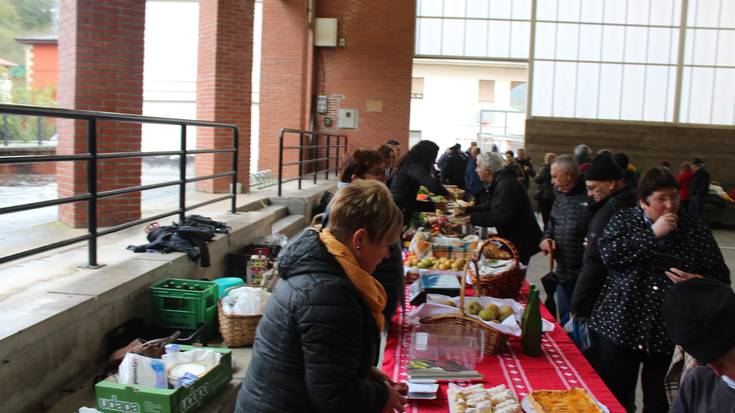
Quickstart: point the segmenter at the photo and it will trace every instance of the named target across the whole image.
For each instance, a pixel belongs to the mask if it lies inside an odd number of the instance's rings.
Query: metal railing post
[[[234,150],[232,159],[233,163],[233,171],[234,173],[232,177],[232,188],[231,213],[234,214],[236,213],[236,201],[238,178],[238,172],[239,168],[238,161],[239,157],[238,153],[239,149],[239,131],[237,128],[233,128],[233,146]]]
[[[319,146],[319,133],[312,135],[313,146],[312,151],[313,179],[313,183],[316,184],[317,182],[317,174],[319,165],[319,161],[314,161],[320,157],[318,155],[319,151],[318,144]]]
[[[99,268],[97,261],[97,138],[97,122],[96,118],[89,118],[88,122],[87,141],[88,151],[91,157],[87,162],[87,189],[91,196],[88,202],[87,221],[88,219],[88,232],[91,236],[88,242],[88,268]]]
[[[341,137],[342,136],[338,135],[336,136],[337,140],[336,152],[335,169],[335,176],[338,177],[339,175],[339,158],[340,145]]]
[[[187,153],[187,126],[184,124],[181,125],[180,141],[179,178],[180,182],[179,189],[179,223],[183,223],[185,219],[186,203],[186,175],[187,161],[186,157]]]
[[[282,189],[283,167],[283,149],[284,131],[282,128],[280,132],[279,143],[279,154],[278,177],[278,196],[281,197],[282,195]]]
[[[40,147],[42,144],[42,136],[43,128],[42,117],[38,116],[40,117],[36,117],[36,123],[37,121],[36,128],[37,128],[36,133],[38,144]]]
[[[325,180],[329,180],[329,175],[331,156],[331,135],[327,134],[326,155],[327,160],[326,161],[325,176]]]
[[[298,174],[298,189],[301,190],[302,188],[303,160],[303,148],[304,144],[303,141],[304,135],[303,131],[300,131],[299,134],[300,139],[299,140],[299,151]]]

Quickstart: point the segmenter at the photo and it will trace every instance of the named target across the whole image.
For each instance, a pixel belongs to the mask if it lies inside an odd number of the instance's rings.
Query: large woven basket
[[[427,317],[420,320],[423,326],[424,331],[433,332],[439,334],[473,336],[479,328],[485,333],[484,348],[484,354],[491,355],[498,353],[507,343],[508,336],[480,320],[474,317],[466,315],[464,306],[465,296],[466,277],[469,266],[469,261],[465,266],[461,281],[460,299],[457,312]]]
[[[262,315],[251,315],[247,316],[239,315],[230,315],[223,312],[221,301],[218,304],[219,329],[225,344],[229,347],[240,347],[252,345],[254,341],[257,327]]]
[[[517,298],[521,288],[523,277],[519,264],[519,255],[517,250],[514,245],[507,240],[497,236],[491,236],[487,240],[480,248],[478,254],[472,261],[475,269],[469,268],[469,275],[472,282],[473,288],[477,296],[489,296],[497,298]],[[511,257],[515,262],[513,268],[503,272],[488,274],[477,274],[478,261],[483,258],[500,258],[495,255],[500,249]]]

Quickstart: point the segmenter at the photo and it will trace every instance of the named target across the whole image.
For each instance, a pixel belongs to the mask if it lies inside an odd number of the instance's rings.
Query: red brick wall
[[[410,107],[410,96],[415,17],[415,1],[389,1],[358,2],[351,0],[319,0],[315,2],[315,17],[338,18],[338,36],[346,39],[346,47],[321,47],[315,49],[313,65],[298,51],[303,39],[308,39],[307,50],[312,50],[308,29],[298,24],[299,18],[304,21],[305,15],[296,15],[302,9],[303,1],[273,1],[264,3],[263,57],[261,86],[260,149],[259,169],[274,169],[277,164],[278,142],[275,138],[278,128],[310,124],[312,105],[316,95],[329,96],[329,114],[316,116],[318,131],[346,135],[350,138],[350,148],[375,147],[389,139],[397,139],[406,150],[408,142]],[[359,129],[336,129],[338,108],[355,108],[359,110]],[[382,112],[367,112],[368,100],[382,102]],[[298,73],[313,73],[312,81],[302,81]],[[331,128],[325,127],[323,121],[326,115],[334,120]],[[297,99],[302,90],[305,95],[304,99]],[[313,85],[313,93],[308,92]]]
[[[304,129],[309,127],[309,116],[307,112],[310,107],[311,61],[314,52],[310,45],[310,31],[307,15],[307,0],[275,0],[263,2],[263,23],[260,100],[259,161],[258,170],[270,169],[276,174],[278,162],[278,135],[281,128]],[[286,151],[286,161],[293,161],[299,158],[296,151]],[[286,145],[298,144],[298,138],[289,138]],[[296,171],[296,167],[289,167],[285,175],[291,175]]]
[[[197,88],[197,119],[237,124],[239,128],[239,138],[238,179],[244,190],[248,189],[249,178],[252,50],[253,16],[254,0],[200,0],[199,14],[198,79]],[[195,164],[197,176],[216,174],[226,172],[232,169],[232,155],[228,153],[218,154],[197,155]],[[197,128],[197,147],[203,149],[226,148],[232,147],[232,132],[228,129]],[[199,190],[210,192],[226,192],[230,190],[231,179],[227,177],[214,180],[201,181],[196,185]]]
[[[118,112],[134,114],[142,114],[145,2],[132,0],[62,0],[60,5],[58,106],[63,108]],[[141,125],[112,122],[100,122],[97,131],[98,152],[140,151]],[[139,158],[106,161],[99,164],[97,183],[99,191],[140,185],[141,163]],[[99,201],[98,206],[98,222],[100,226],[110,226],[140,218],[140,192]],[[60,198],[87,192],[85,162],[61,162],[57,168],[58,190]],[[87,153],[86,137],[87,129],[86,121],[58,121],[59,140],[57,154]],[[59,206],[59,217],[62,222],[75,227],[85,226],[87,222],[86,203]]]

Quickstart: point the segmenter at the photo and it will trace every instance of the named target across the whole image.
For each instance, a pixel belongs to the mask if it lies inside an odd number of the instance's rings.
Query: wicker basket
[[[514,245],[504,238],[493,236],[487,239],[478,252],[477,257],[472,260],[475,271],[470,268],[469,275],[472,282],[474,291],[477,296],[489,296],[497,298],[517,298],[520,292],[523,276],[519,264],[519,256],[517,250]],[[498,258],[494,252],[499,250],[503,251],[511,256],[515,263],[512,269],[503,272],[484,275],[477,274],[478,262],[482,257],[491,258]]]
[[[508,336],[480,320],[465,314],[464,305],[465,295],[466,277],[469,266],[469,261],[465,266],[461,282],[460,299],[457,312],[438,315],[424,318],[420,320],[424,331],[434,332],[439,334],[462,335],[475,335],[478,328],[485,332],[484,349],[484,354],[491,355],[498,353],[507,343]]]
[[[225,344],[229,347],[240,347],[252,345],[254,341],[257,327],[262,315],[250,315],[246,316],[240,315],[230,315],[223,312],[221,301],[218,304],[219,329]]]

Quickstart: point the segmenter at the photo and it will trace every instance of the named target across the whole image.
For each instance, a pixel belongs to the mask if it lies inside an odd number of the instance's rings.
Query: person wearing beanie
[[[686,375],[678,395],[670,411],[674,413],[735,413],[735,295],[730,287],[720,282],[701,278],[697,275],[677,271],[666,274],[675,279],[685,279],[671,287],[664,300],[662,307],[663,319],[666,330],[672,341],[697,360],[700,365],[691,369]]]
[[[591,315],[593,308],[607,275],[607,269],[601,259],[598,246],[598,240],[608,222],[617,211],[636,206],[636,198],[633,189],[624,184],[622,171],[615,163],[611,157],[603,154],[594,158],[584,175],[588,195],[595,201],[590,207],[593,216],[586,233],[587,242],[584,253],[582,267],[571,300],[571,311],[577,325],[574,331],[584,334],[586,330],[586,321]],[[572,336],[582,351],[586,350],[581,337]]]
[[[636,207],[620,210],[609,220],[598,240],[600,257],[607,270],[607,276],[590,318],[589,331],[591,346],[586,355],[591,364],[616,397],[628,412],[635,412],[636,388],[640,371],[643,396],[643,412],[666,412],[669,408],[664,382],[675,347],[665,329],[661,309],[666,294],[673,284],[672,276],[683,278],[684,273],[697,274],[723,282],[729,282],[730,273],[711,231],[704,223],[680,212],[676,181],[670,173],[659,167],[653,167],[641,178],[637,191]]]

